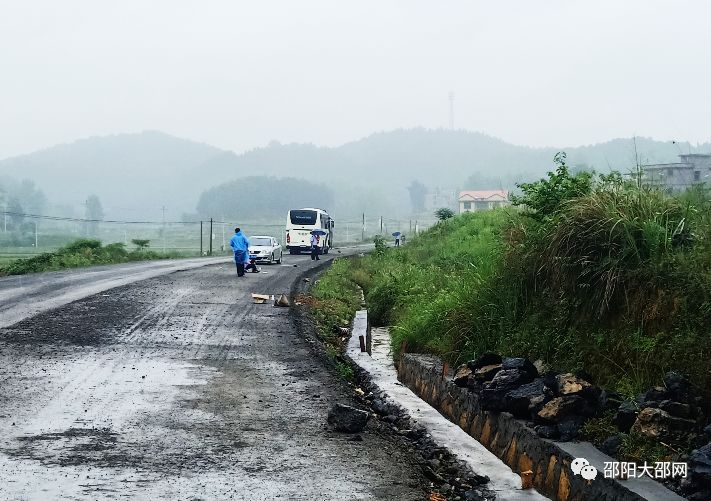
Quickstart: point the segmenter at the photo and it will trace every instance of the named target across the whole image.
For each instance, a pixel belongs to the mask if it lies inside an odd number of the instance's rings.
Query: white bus
[[[310,251],[310,247],[311,231],[319,229],[324,231],[327,234],[320,237],[319,243],[323,254],[327,254],[333,243],[333,235],[334,221],[325,210],[316,208],[303,208],[301,209],[293,209],[288,212],[286,224],[286,246],[290,254],[298,254],[304,251]]]

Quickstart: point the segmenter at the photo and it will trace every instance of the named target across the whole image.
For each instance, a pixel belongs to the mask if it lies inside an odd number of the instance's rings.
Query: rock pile
[[[688,476],[680,481],[681,492],[690,500],[711,499],[711,424],[701,431],[705,418],[701,404],[701,398],[694,393],[691,383],[684,375],[671,371],[663,377],[664,386],[651,388],[645,393],[638,395],[635,399],[622,402],[617,409],[615,416],[615,423],[620,432],[639,434],[682,450],[691,443],[697,446],[689,456],[678,458],[688,463]],[[605,451],[613,455],[617,452],[614,446]],[[615,442],[614,437],[610,437],[603,445]]]
[[[703,419],[703,413],[700,406],[701,399],[693,394],[690,382],[687,378],[676,372],[669,372],[664,377],[664,386],[652,388],[634,399],[623,402],[619,407],[615,416],[615,423],[621,432],[634,432],[669,443],[677,444],[688,443],[689,439],[698,432]]]
[[[508,412],[519,418],[532,420],[538,434],[546,438],[570,440],[576,437],[585,420],[597,414],[606,406],[606,395],[601,390],[579,375],[568,373],[562,374],[552,371],[541,374],[529,359],[517,357],[505,358],[493,353],[487,353],[457,368],[454,383],[478,393],[480,405],[483,410]]]

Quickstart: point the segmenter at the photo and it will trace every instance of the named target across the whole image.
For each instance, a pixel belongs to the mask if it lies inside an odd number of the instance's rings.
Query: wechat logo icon
[[[592,480],[596,478],[598,471],[594,466],[590,465],[588,460],[584,458],[577,458],[572,461],[571,466],[572,470],[575,475],[580,475],[586,480]]]

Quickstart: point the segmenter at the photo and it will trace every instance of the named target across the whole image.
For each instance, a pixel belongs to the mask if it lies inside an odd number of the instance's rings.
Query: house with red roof
[[[509,205],[509,193],[505,190],[475,190],[473,191],[461,191],[458,198],[459,204],[459,213],[480,211],[483,210],[488,210]]]

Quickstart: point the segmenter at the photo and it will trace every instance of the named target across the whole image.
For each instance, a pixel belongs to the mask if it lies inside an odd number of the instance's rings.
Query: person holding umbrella
[[[311,232],[310,244],[311,246],[311,260],[320,260],[319,255],[319,250],[320,237],[318,233],[318,229]]]
[[[395,232],[391,235],[395,237],[395,247],[399,247],[400,245],[401,232]]]

